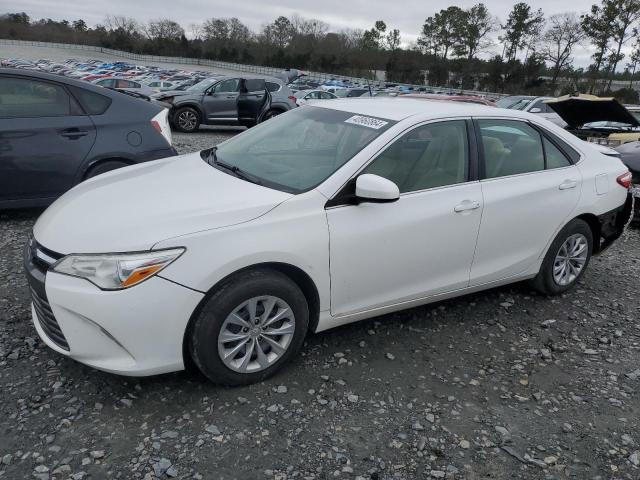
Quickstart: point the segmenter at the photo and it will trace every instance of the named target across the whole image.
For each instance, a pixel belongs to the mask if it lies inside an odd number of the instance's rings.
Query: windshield
[[[186,89],[188,91],[196,91],[201,92],[199,91],[204,91],[216,82],[216,79],[205,79],[191,86]]]
[[[217,160],[240,170],[266,186],[291,193],[300,193],[314,188],[325,180],[361,150],[395,123],[394,121],[359,115],[352,113],[317,107],[305,106],[288,112],[259,125],[219,145],[216,152]]]

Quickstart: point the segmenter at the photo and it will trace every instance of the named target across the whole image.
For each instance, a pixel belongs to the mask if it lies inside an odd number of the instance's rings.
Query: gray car
[[[172,125],[178,130],[184,132],[192,132],[197,130],[201,124],[214,125],[243,125],[248,127],[296,107],[296,100],[288,86],[281,79],[247,76],[226,76],[213,79],[206,79],[184,91],[176,91],[162,92],[152,97],[172,105],[170,116]],[[238,110],[238,104],[239,100],[244,102],[252,99],[261,104],[256,107],[257,118],[245,118]],[[243,90],[242,86],[248,86],[248,90]]]
[[[176,151],[171,145],[171,134],[168,122],[167,109],[110,89],[98,87],[89,83],[46,73],[12,69],[0,69],[0,208],[15,208],[45,206],[66,191],[83,180],[123,166],[176,155]]]

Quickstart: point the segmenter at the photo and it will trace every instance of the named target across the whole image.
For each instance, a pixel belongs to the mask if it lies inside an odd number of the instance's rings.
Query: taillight
[[[153,127],[158,133],[162,135],[169,145],[173,144],[172,143],[172,137],[170,127],[168,121],[168,109],[163,109],[149,121]]]
[[[297,100],[295,96],[289,96],[288,98],[295,104],[297,105]]]
[[[630,189],[632,185],[632,176],[631,172],[627,171],[627,172],[617,177],[617,183],[626,189]]]

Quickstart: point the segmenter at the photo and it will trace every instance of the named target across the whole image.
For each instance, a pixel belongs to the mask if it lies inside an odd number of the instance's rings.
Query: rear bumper
[[[634,208],[634,195],[630,190],[624,204],[617,208],[604,214],[597,216],[600,223],[600,242],[599,247],[593,252],[596,254],[602,253],[608,248],[621,236],[631,219],[635,207],[637,213],[637,204]]]

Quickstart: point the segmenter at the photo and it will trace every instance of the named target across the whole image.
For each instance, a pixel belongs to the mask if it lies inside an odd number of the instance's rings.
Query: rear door
[[[97,132],[90,118],[84,113],[65,87],[59,83],[24,77],[0,76],[0,200],[23,200],[56,197],[70,188],[73,184],[77,170],[84,160],[93,145]]]
[[[475,286],[516,276],[528,270],[544,252],[549,242],[566,222],[578,202],[582,184],[582,177],[577,167],[568,159],[555,142],[525,121],[496,119],[477,119],[476,128],[481,156],[481,185],[484,204],[482,218],[471,275],[470,285]]]
[[[237,120],[238,113],[236,105],[239,91],[240,79],[235,78],[233,79],[226,79],[219,82],[204,95],[203,104],[207,120]]]
[[[264,112],[268,107],[270,96],[265,81],[261,79],[243,79],[241,82],[240,91],[237,100],[238,121],[242,124],[249,125],[254,125],[258,123]]]

